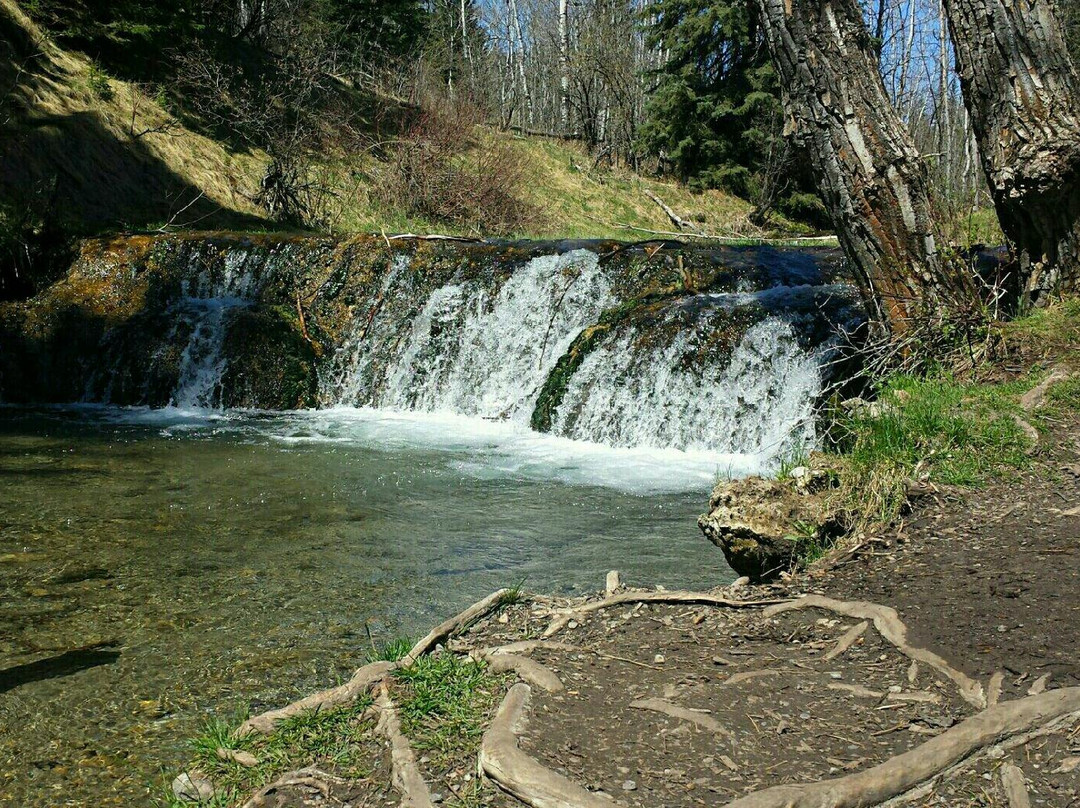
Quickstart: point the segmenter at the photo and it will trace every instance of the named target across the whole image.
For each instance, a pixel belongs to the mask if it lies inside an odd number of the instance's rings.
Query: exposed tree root
[[[981,749],[970,756],[943,770],[933,779],[881,804],[878,808],[893,808],[922,800],[934,791],[937,784],[945,780],[951,779],[969,768],[983,758],[999,759],[1013,749],[1024,746],[1034,740],[1060,730],[1080,719],[1080,711],[1064,714],[1030,731],[1010,736],[1004,740]]]
[[[1000,768],[999,775],[1002,787],[1008,801],[1010,808],[1030,808],[1030,801],[1023,772],[1014,763],[1006,762]]]
[[[504,698],[490,726],[484,734],[479,755],[479,769],[506,792],[533,808],[611,808],[619,803],[589,791],[544,766],[519,749],[516,734],[524,728],[528,703],[531,691],[528,685],[520,683],[513,686]]]
[[[831,650],[824,655],[824,660],[830,661],[846,652],[858,639],[865,631],[869,625],[867,621],[863,621],[854,626],[845,633]]]
[[[267,799],[283,788],[304,788],[316,791],[324,800],[331,801],[331,786],[336,785],[346,785],[348,781],[325,772],[313,766],[289,772],[258,790],[248,801],[243,804],[242,808],[263,808],[267,803]],[[328,804],[341,804],[339,800]]]
[[[907,641],[907,629],[893,608],[862,601],[849,602],[839,601],[819,595],[809,595],[799,599],[771,606],[763,614],[768,618],[787,611],[818,608],[862,620],[871,620],[879,634],[909,658],[922,662],[937,670],[955,683],[964,699],[979,710],[986,707],[986,698],[981,684],[951,666],[941,657],[928,650],[911,646]]]
[[[544,632],[543,637],[549,637],[566,627],[571,620],[581,620],[583,616],[592,612],[628,603],[676,603],[699,604],[733,608],[749,608],[789,602],[783,599],[775,599],[752,601],[738,601],[707,593],[680,591],[661,591],[639,592],[629,591],[612,595],[602,600],[584,604],[556,617]]]
[[[401,731],[396,707],[390,698],[384,682],[375,703],[379,716],[377,730],[389,741],[391,758],[393,784],[402,796],[401,808],[434,808],[429,789],[420,772],[415,756],[407,739]]]
[[[520,655],[495,650],[474,652],[474,656],[484,660],[493,672],[514,672],[524,682],[539,687],[548,692],[559,692],[565,689],[562,682],[552,670],[536,661]]]
[[[653,711],[684,721],[689,722],[712,732],[731,735],[730,731],[725,728],[714,718],[710,715],[678,706],[665,700],[657,698],[634,700],[629,704],[631,708]]]
[[[489,653],[497,653],[520,654],[528,653],[534,650],[541,649],[557,651],[575,651],[579,648],[574,645],[552,641],[536,640],[524,640],[485,650]]]
[[[396,668],[409,666],[439,643],[472,624],[476,620],[498,607],[510,590],[500,589],[467,608],[452,618],[443,622],[413,646],[409,653],[397,663],[381,661],[371,663],[359,669],[348,682],[342,685],[315,693],[281,708],[250,718],[237,729],[238,735],[253,732],[270,733],[278,721],[309,710],[326,708],[350,702],[367,693]]]
[[[270,733],[278,722],[306,711],[326,708],[348,703],[367,693],[397,667],[394,663],[381,661],[366,665],[358,670],[349,681],[339,686],[318,692],[283,707],[248,719],[237,730],[238,734],[245,734],[251,732]]]
[[[725,808],[860,808],[879,804],[912,789],[982,749],[1080,710],[1080,687],[1072,687],[1007,702],[981,712],[917,747],[870,769],[840,778],[806,785],[782,785],[755,792],[728,804]]]
[[[412,664],[420,657],[427,653],[438,644],[447,640],[450,636],[463,630],[474,622],[500,606],[511,591],[504,588],[496,591],[467,608],[455,616],[441,623],[415,644],[411,650],[399,663],[403,667],[407,667]]]

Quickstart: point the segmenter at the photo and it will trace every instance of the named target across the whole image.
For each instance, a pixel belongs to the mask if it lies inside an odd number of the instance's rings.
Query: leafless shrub
[[[407,215],[455,226],[475,233],[510,234],[522,231],[534,217],[534,209],[521,197],[528,175],[522,157],[509,144],[478,129],[479,113],[465,104],[441,105],[424,110],[389,153],[379,172],[379,194],[385,203],[404,210]]]

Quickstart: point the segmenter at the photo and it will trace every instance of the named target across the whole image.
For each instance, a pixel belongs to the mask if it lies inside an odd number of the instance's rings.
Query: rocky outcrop
[[[846,519],[832,492],[830,472],[818,463],[794,469],[780,480],[757,477],[723,481],[716,486],[710,499],[709,512],[699,518],[698,523],[705,536],[722,550],[732,569],[754,581],[766,580],[797,567],[800,561],[819,553],[845,531]]]

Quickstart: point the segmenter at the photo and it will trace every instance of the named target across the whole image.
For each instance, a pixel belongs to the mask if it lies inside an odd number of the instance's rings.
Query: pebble
[[[658,664],[662,664],[666,661],[664,655],[660,654],[656,654],[654,657],[654,662]]]
[[[622,783],[622,789],[625,791],[634,791],[637,789],[637,785],[635,781],[631,780],[627,780]]]

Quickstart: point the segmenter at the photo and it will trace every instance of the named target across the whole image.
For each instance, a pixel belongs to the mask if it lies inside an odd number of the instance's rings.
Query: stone
[[[173,780],[172,785],[173,794],[178,801],[195,803],[209,801],[214,795],[214,785],[200,771],[183,772]]]
[[[612,570],[607,573],[605,585],[605,590],[608,595],[614,594],[621,586],[620,574],[618,570]]]
[[[635,781],[631,780],[627,780],[622,783],[622,789],[625,791],[634,791],[637,789],[637,785]]]
[[[758,477],[721,481],[713,491],[709,512],[699,517],[698,524],[705,537],[722,550],[728,563],[736,573],[753,581],[769,580],[797,567],[800,540],[807,540],[825,548],[848,529],[846,516],[829,491],[832,477],[828,469],[812,461],[797,478],[769,479]]]

